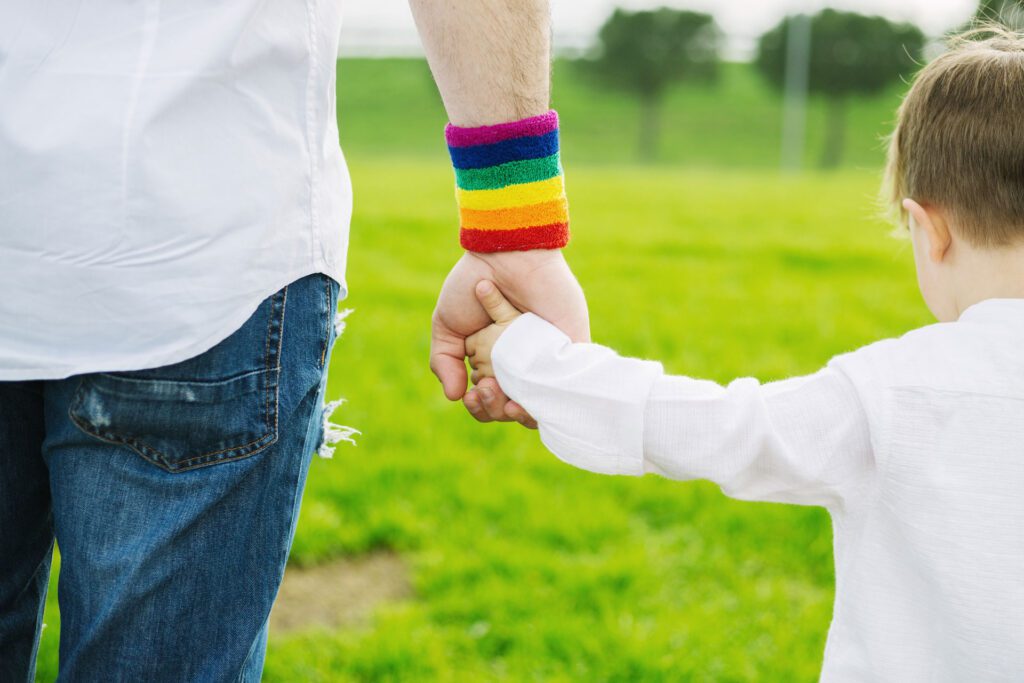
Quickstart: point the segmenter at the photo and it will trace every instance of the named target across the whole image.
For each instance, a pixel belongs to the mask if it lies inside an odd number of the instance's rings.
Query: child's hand
[[[506,328],[522,314],[510,304],[491,281],[479,281],[475,289],[476,296],[494,323],[466,339],[466,347],[472,369],[471,379],[475,386],[464,397],[463,401],[468,411],[480,422],[503,421],[515,421],[528,429],[538,429],[538,424],[520,405],[506,396],[495,378],[492,362],[493,347]]]
[[[494,345],[507,327],[522,314],[510,304],[492,282],[485,280],[478,282],[475,294],[494,323],[467,338],[466,345],[469,361],[473,371],[471,379],[474,384],[478,384],[482,379],[495,376],[491,360],[491,356]]]

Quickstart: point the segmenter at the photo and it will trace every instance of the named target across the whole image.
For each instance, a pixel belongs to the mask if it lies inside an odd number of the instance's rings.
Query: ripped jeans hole
[[[354,436],[361,434],[360,430],[347,426],[336,424],[330,420],[333,413],[344,403],[346,399],[339,399],[325,404],[322,413],[322,427],[323,437],[317,451],[319,457],[329,459],[333,457],[337,444],[343,441],[357,446]]]
[[[335,313],[333,323],[336,337],[340,337],[346,329],[346,318],[355,311],[352,309],[345,309]]]

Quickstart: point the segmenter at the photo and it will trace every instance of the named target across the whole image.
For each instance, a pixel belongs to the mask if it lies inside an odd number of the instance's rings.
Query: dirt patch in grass
[[[270,625],[271,631],[278,634],[320,627],[333,629],[355,625],[365,620],[380,603],[407,599],[413,595],[407,568],[398,555],[391,552],[376,552],[358,558],[342,560],[307,568],[288,566],[278,597],[271,614]]]

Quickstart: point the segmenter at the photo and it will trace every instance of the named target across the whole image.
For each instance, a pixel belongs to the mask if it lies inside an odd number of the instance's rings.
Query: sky
[[[869,14],[879,14],[894,20],[913,21],[929,35],[938,35],[970,18],[978,0],[652,0],[551,0],[555,50],[563,51],[579,50],[590,44],[599,26],[616,6],[633,9],[667,6],[711,12],[727,37],[726,56],[735,59],[749,58],[759,35],[774,25],[784,15],[797,12],[813,13],[827,6]],[[407,0],[343,0],[345,14],[340,51],[342,55],[400,55],[421,54]]]

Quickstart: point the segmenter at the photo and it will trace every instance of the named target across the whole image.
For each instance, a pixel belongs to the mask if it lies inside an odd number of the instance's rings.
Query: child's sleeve
[[[649,472],[680,480],[707,479],[719,484],[727,495],[742,499],[831,506],[842,499],[847,488],[858,484],[874,465],[868,421],[855,387],[842,371],[830,366],[813,375],[762,385],[752,378],[739,379],[725,386],[708,381],[665,375],[659,363],[620,357],[608,348],[592,344],[573,344],[564,334],[538,317],[527,313],[510,326],[494,346],[493,361],[497,378],[506,394],[521,404],[538,422],[543,444],[566,463],[598,473],[639,475]]]

